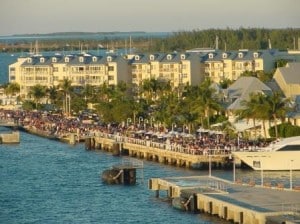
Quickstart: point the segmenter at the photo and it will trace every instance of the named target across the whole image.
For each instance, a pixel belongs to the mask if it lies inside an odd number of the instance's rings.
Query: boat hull
[[[233,152],[233,156],[238,158],[252,168],[252,169],[257,170],[271,170],[278,171],[283,170],[281,171],[288,170],[300,170],[300,151],[280,151],[266,152],[260,151],[262,152]]]

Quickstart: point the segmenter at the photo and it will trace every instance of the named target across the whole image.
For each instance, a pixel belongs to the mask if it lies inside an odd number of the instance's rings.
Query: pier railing
[[[4,126],[11,127],[17,126],[17,125],[14,119],[12,118],[10,119],[0,119],[0,126]]]
[[[148,147],[175,152],[176,152],[193,155],[216,156],[224,155],[225,156],[230,154],[230,152],[228,149],[214,148],[208,148],[208,147],[202,150],[196,150],[195,148],[191,147],[186,147],[180,144],[168,144],[161,142],[152,141],[151,139],[141,139],[123,136],[119,134],[111,134],[103,132],[94,132],[89,134],[89,137],[98,137],[110,139],[120,143],[129,143]]]

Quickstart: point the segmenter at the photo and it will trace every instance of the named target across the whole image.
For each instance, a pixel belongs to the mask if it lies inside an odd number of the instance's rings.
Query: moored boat
[[[283,170],[281,171],[288,170],[300,170],[300,136],[296,136],[294,137],[284,138],[271,143],[268,147],[262,148],[252,151],[237,151],[233,152],[234,157],[239,158],[243,162],[255,170],[271,170],[278,171]]]

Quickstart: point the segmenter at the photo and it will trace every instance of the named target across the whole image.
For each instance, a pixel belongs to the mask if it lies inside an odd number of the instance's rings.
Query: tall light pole
[[[209,177],[211,177],[211,168],[212,170],[211,163],[211,153],[209,149],[208,153],[209,151]]]
[[[294,189],[293,188],[293,182],[292,169],[292,164],[293,160],[291,160],[290,163],[290,190]]]
[[[131,124],[131,118],[127,118],[127,128],[129,125],[130,122]]]
[[[146,130],[146,127],[148,123],[148,119],[144,119],[144,130]]]
[[[235,184],[236,176],[235,163],[235,157],[231,158],[233,159],[233,181]]]
[[[142,121],[143,121],[143,117],[140,116],[139,119],[139,128]]]
[[[264,177],[263,173],[262,162],[260,161],[261,177],[261,184],[262,188],[264,184]]]
[[[176,128],[176,123],[172,123],[172,133],[174,129],[174,125]]]

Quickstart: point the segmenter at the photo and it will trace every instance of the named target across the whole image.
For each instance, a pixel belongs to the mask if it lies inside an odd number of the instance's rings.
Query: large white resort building
[[[82,86],[86,85],[99,86],[105,83],[109,85],[116,85],[121,82],[125,82],[134,86],[140,86],[147,79],[155,79],[169,81],[173,88],[177,88],[181,85],[197,85],[202,82],[205,78],[209,78],[214,82],[218,83],[224,79],[237,80],[243,72],[247,71],[254,72],[261,71],[270,72],[274,67],[275,58],[271,51],[267,50],[255,51],[242,50],[238,51],[221,51],[212,49],[207,51],[162,53],[126,55],[125,56],[108,54],[102,56],[86,54],[60,55],[45,56],[39,55],[18,58],[17,62],[9,65],[9,82],[17,82],[20,86],[20,93],[22,97],[27,97],[31,87],[37,84],[47,87],[58,86],[61,81],[65,79],[71,80],[73,86]]]

